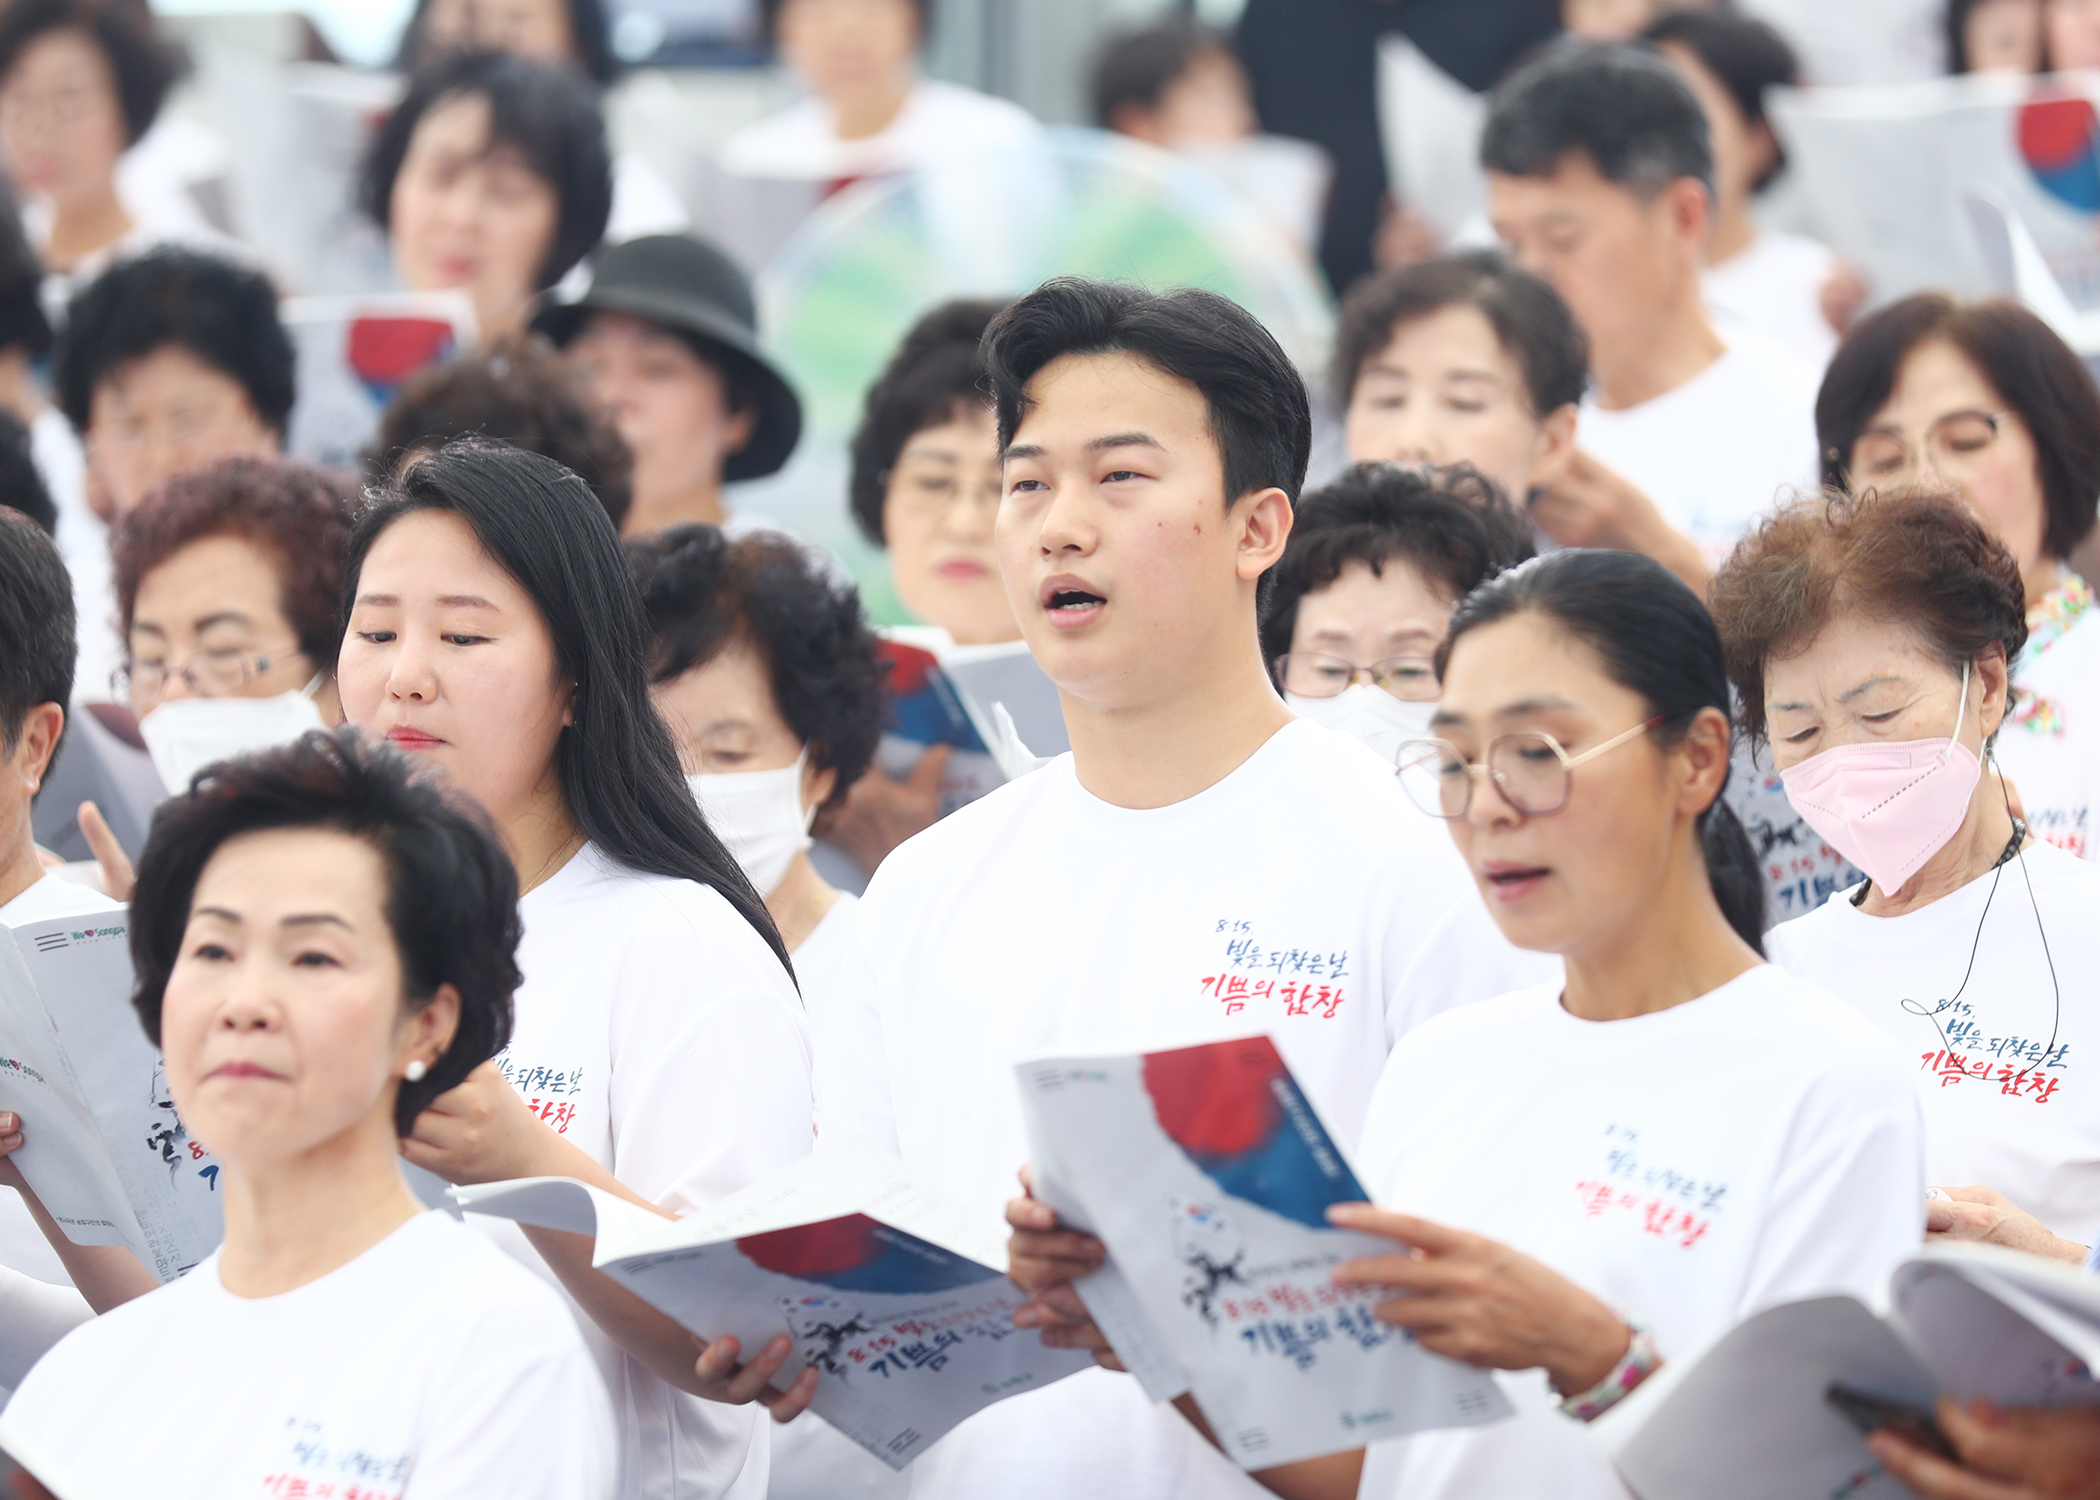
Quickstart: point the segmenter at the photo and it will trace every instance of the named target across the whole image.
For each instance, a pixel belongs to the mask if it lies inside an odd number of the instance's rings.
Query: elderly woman
[[[2015,555],[1958,498],[1913,490],[1795,504],[1748,536],[1718,576],[1713,602],[1748,733],[1768,742],[1791,802],[1812,828],[1866,873],[1867,880],[1770,933],[1773,960],[1824,986],[1911,1056],[1928,1129],[1927,1174],[1956,1201],[1933,1205],[1937,1229],[2069,1254],[2004,1204],[2008,1199],[2062,1238],[2088,1243],[2100,1229],[2100,1079],[2083,1076],[2100,1040],[2100,871],[2038,838],[1986,762],[2020,727],[2007,722],[2028,637],[2027,593]]]
[[[1967,304],[1929,292],[1890,305],[1853,327],[1830,364],[1818,397],[1816,415],[1825,484],[1859,491],[1927,480],[1951,488],[2015,558],[2026,608],[2026,644],[2010,664],[2019,689],[1997,747],[1999,762],[2016,789],[2015,806],[2037,837],[2088,859],[2100,856],[2091,824],[2096,781],[2100,781],[2100,617],[2093,611],[2093,592],[2068,564],[2069,555],[2093,532],[2100,495],[2100,393],[2084,363],[2037,316],[2006,300]]]
[[[526,325],[540,296],[600,243],[611,211],[612,171],[601,113],[593,86],[566,67],[494,53],[447,54],[418,76],[373,140],[360,187],[362,209],[387,233],[397,276],[409,291],[462,290],[472,299],[480,339],[487,341]]]
[[[131,928],[139,1020],[164,1057],[167,1086],[191,1136],[219,1159],[226,1225],[225,1243],[191,1272],[74,1330],[30,1372],[7,1409],[9,1427],[34,1443],[28,1459],[55,1494],[345,1493],[371,1480],[400,1496],[496,1493],[567,1499],[611,1494],[612,1410],[579,1332],[556,1293],[446,1213],[424,1211],[401,1173],[400,1141],[421,1109],[490,1058],[510,1036],[519,926],[513,866],[486,821],[410,774],[405,758],[342,731],[228,767],[165,810],[143,857]],[[169,1401],[169,1370],[210,1399]]]
[[[348,506],[357,492],[346,477],[284,460],[234,458],[176,477],[152,501],[124,515],[112,539],[119,617],[128,660],[112,686],[138,717],[141,734],[168,791],[181,791],[200,768],[224,757],[287,743],[304,731],[341,721],[333,680],[338,647]]]

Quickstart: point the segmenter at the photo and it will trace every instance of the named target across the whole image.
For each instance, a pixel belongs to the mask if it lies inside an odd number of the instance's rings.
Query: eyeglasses
[[[229,647],[201,649],[172,670],[165,662],[133,662],[111,673],[111,688],[118,698],[135,706],[157,702],[164,696],[172,676],[180,676],[192,693],[202,697],[229,697],[241,694],[249,684],[300,653],[297,645],[268,652]]]
[[[1572,770],[1638,738],[1664,720],[1660,714],[1578,755],[1570,756],[1554,736],[1541,730],[1510,733],[1492,739],[1480,763],[1469,762],[1454,746],[1437,738],[1403,742],[1396,756],[1397,774],[1412,801],[1426,814],[1448,820],[1463,818],[1469,810],[1475,781],[1483,775],[1491,776],[1501,797],[1514,809],[1528,816],[1546,816],[1562,810],[1569,800]]]
[[[1996,442],[2004,415],[1975,409],[1944,414],[1927,428],[1922,449],[1932,468],[1944,472],[1973,462]],[[1851,464],[1855,481],[1869,479],[1891,481],[1924,468],[1918,450],[1913,449],[1901,433],[1883,427],[1862,433],[1855,441]]]
[[[1283,690],[1304,698],[1334,697],[1364,678],[1396,698],[1407,701],[1432,701],[1440,695],[1433,660],[1423,657],[1391,657],[1364,668],[1337,656],[1314,652],[1294,652],[1278,657],[1273,665]]]

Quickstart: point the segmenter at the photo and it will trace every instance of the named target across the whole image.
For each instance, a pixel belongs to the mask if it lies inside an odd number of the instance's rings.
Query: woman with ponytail
[[[1518,947],[1562,956],[1565,980],[1447,1011],[1401,1037],[1383,1070],[1358,1149],[1359,1178],[1378,1203],[1334,1208],[1333,1221],[1392,1239],[1395,1252],[1344,1264],[1336,1279],[1387,1294],[1374,1311],[1433,1352],[1499,1371],[1517,1415],[1482,1427],[1428,1433],[1256,1473],[1274,1493],[1313,1500],[1502,1496],[1623,1497],[1609,1461],[1584,1426],[1660,1367],[1770,1304],[1841,1289],[1871,1297],[1921,1235],[1921,1123],[1904,1066],[1872,1031],[1822,992],[1761,961],[1761,887],[1744,834],[1720,799],[1730,766],[1729,687],[1716,628],[1695,594],[1658,564],[1636,554],[1569,549],[1525,564],[1476,589],[1459,607],[1439,656],[1443,689],[1431,739],[1401,747],[1402,778],[1425,810],[1446,820],[1500,929]],[[1024,1198],[1012,1206],[1014,1278],[1038,1295],[1022,1316],[1058,1345],[1102,1347],[1066,1282],[1099,1263],[1099,1242],[1055,1228],[1045,1206]]]
[[[358,520],[346,564],[349,613],[338,676],[348,720],[438,768],[481,805],[503,835],[522,889],[516,1022],[507,1048],[421,1112],[401,1145],[407,1161],[455,1184],[566,1174],[675,1216],[712,1202],[807,1155],[813,1139],[810,1058],[803,1017],[781,940],[762,900],[692,799],[671,736],[650,698],[643,605],[605,510],[584,481],[552,460],[503,445],[465,438],[420,460]],[[621,1423],[621,1496],[760,1497],[766,1490],[767,1438],[751,1409],[706,1402],[693,1339],[591,1268],[591,1238],[475,1218],[502,1246],[559,1283],[579,1307]]]

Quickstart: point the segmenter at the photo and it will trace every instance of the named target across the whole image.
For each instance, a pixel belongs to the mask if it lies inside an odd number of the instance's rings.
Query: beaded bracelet
[[[1591,1389],[1564,1398],[1559,1405],[1565,1414],[1584,1423],[1591,1422],[1614,1406],[1660,1368],[1662,1360],[1648,1326],[1640,1318],[1627,1316],[1623,1319],[1630,1335],[1628,1349],[1611,1371]]]

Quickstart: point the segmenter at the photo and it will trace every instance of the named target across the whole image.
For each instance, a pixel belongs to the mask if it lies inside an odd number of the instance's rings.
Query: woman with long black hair
[[[1336,1207],[1334,1221],[1393,1239],[1396,1252],[1344,1264],[1336,1279],[1391,1293],[1374,1311],[1434,1352],[1503,1372],[1516,1417],[1483,1427],[1427,1433],[1261,1472],[1255,1478],[1292,1500],[1501,1496],[1623,1497],[1608,1460],[1582,1427],[1660,1367],[1767,1305],[1841,1288],[1869,1297],[1922,1234],[1922,1130],[1902,1060],[1828,994],[1761,960],[1762,891],[1746,836],[1721,798],[1731,758],[1728,684],[1717,628],[1693,592],[1650,559],[1621,552],[1565,550],[1517,567],[1475,590],[1459,607],[1438,658],[1443,690],[1430,738],[1400,748],[1401,777],[1424,810],[1446,820],[1502,933],[1518,946],[1563,957],[1566,979],[1444,1012],[1400,1038],[1383,1069],[1358,1146],[1360,1178],[1379,1203]],[[1099,1241],[1057,1229],[1046,1206],[1025,1198],[1013,1204],[1015,1279],[1039,1294],[1024,1316],[1056,1344],[1101,1347],[1066,1281],[1100,1263]]]
[[[424,1111],[402,1148],[409,1161],[457,1184],[553,1173],[581,1178],[675,1216],[770,1174],[810,1150],[812,1110],[807,1037],[783,946],[762,901],[698,810],[648,690],[643,610],[609,519],[584,482],[551,460],[499,445],[463,439],[421,461],[359,519],[346,567],[349,616],[338,675],[349,720],[445,770],[497,823],[519,872],[523,934],[515,1034],[502,1055]],[[622,1496],[758,1496],[765,1490],[765,1441],[750,1410],[702,1402],[691,1337],[590,1269],[590,1239],[495,1222],[489,1230],[530,1264],[545,1264],[587,1314],[622,1426]]]

